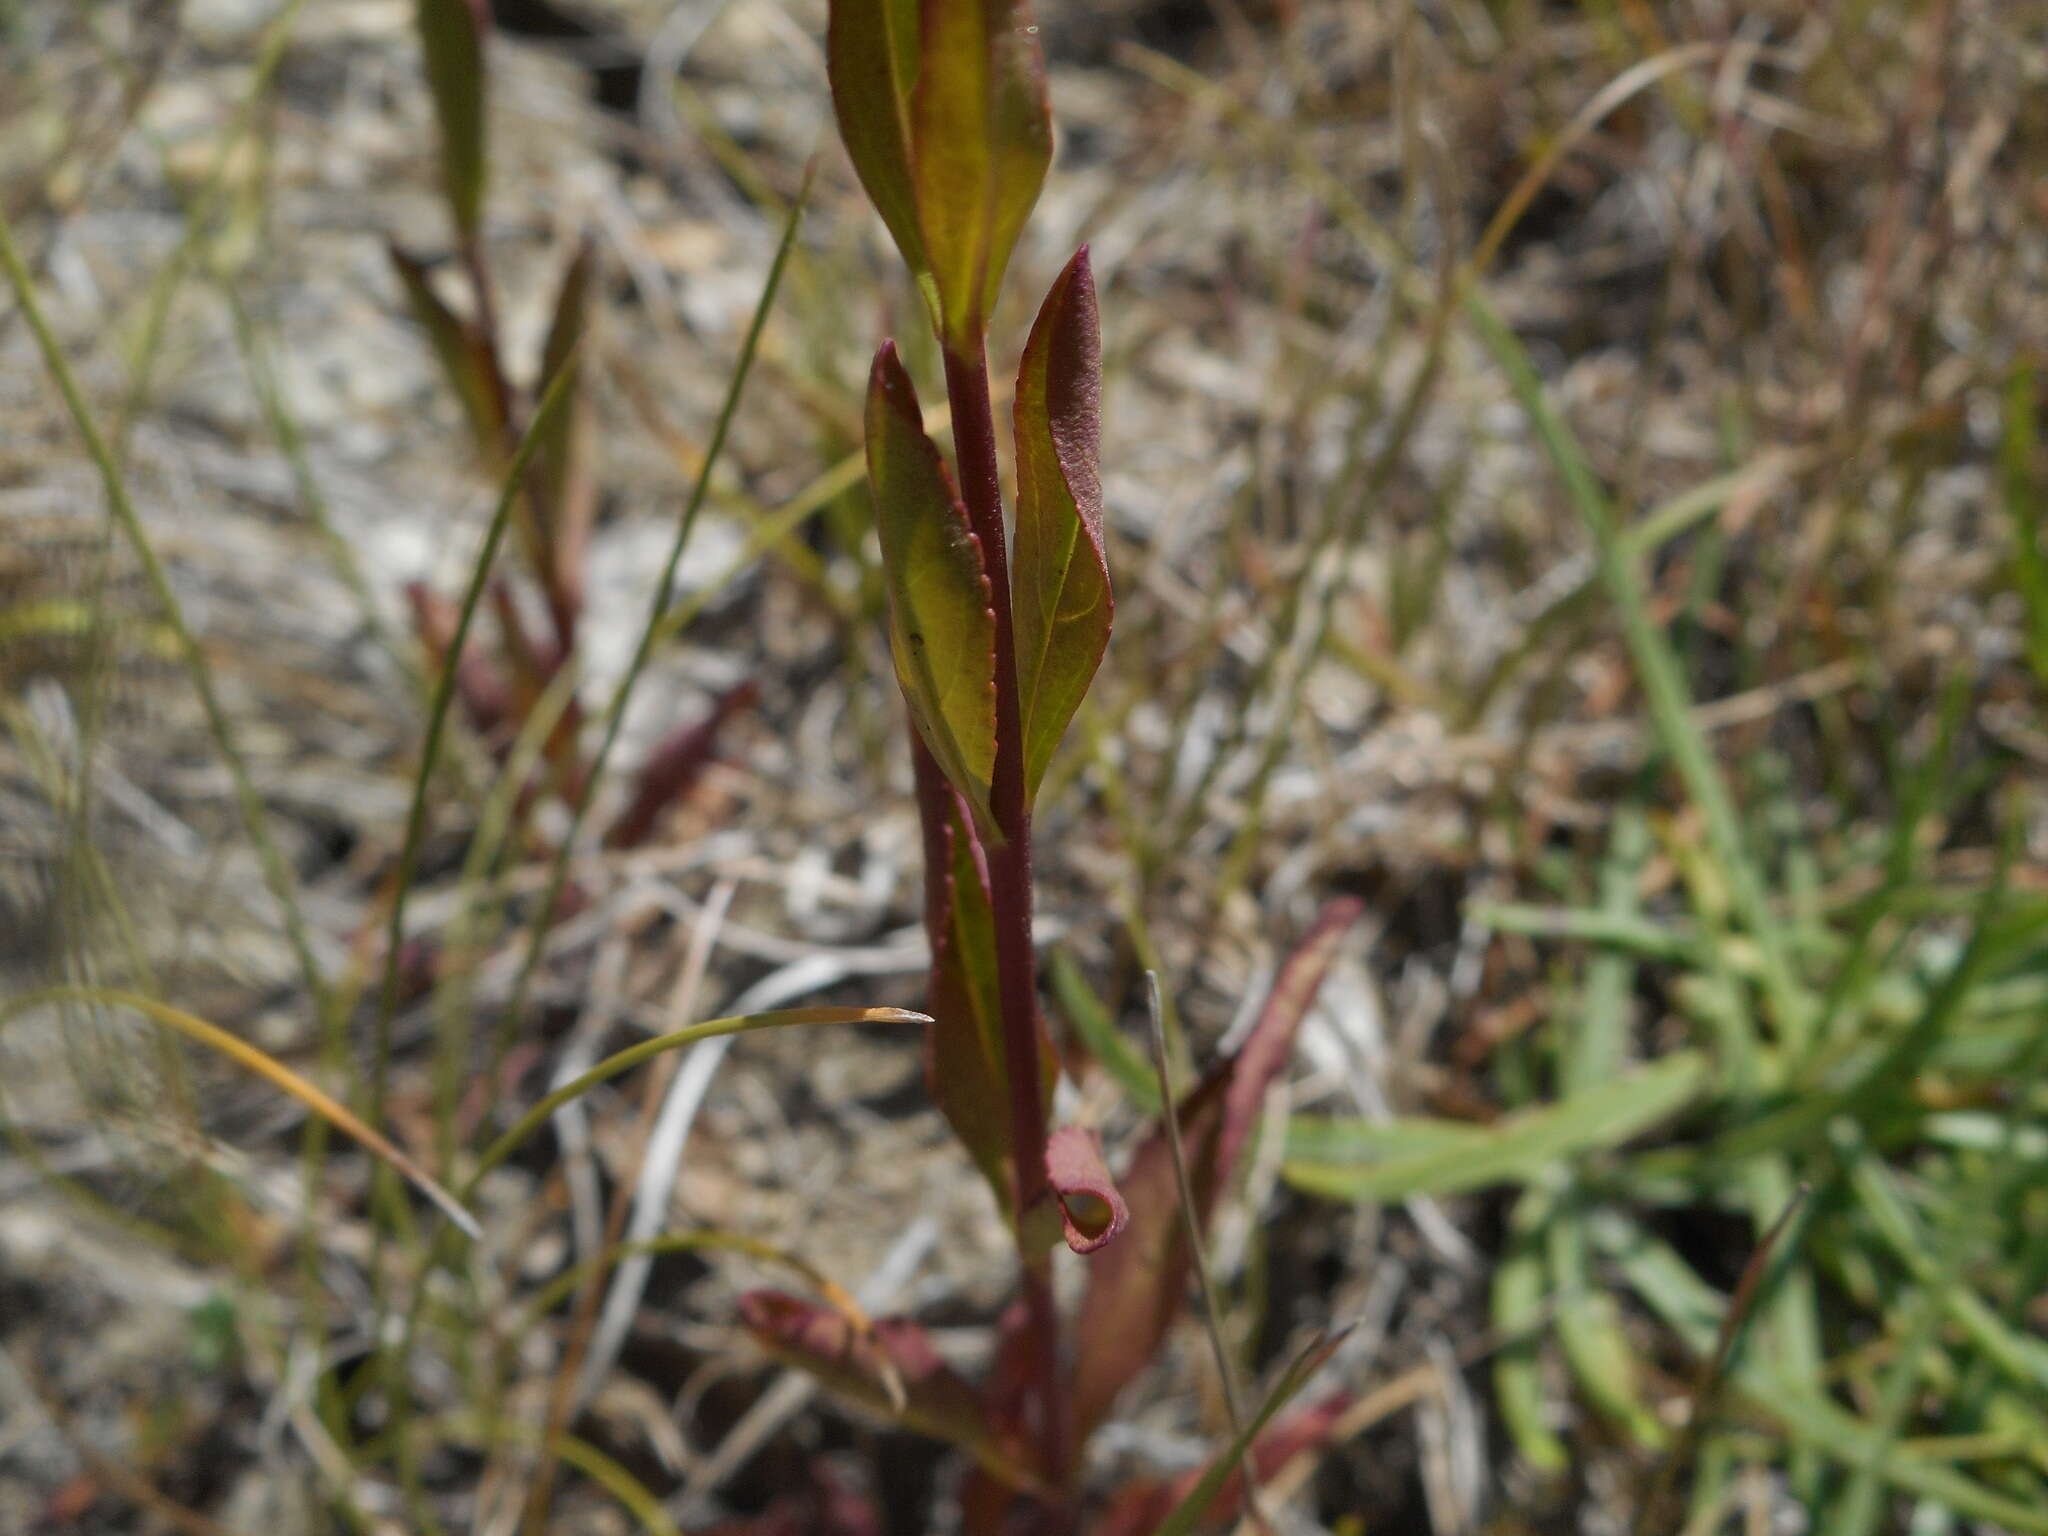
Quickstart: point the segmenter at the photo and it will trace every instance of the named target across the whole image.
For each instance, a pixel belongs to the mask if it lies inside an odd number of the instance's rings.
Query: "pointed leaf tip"
[[[1077,1126],[1066,1126],[1051,1133],[1045,1152],[1047,1177],[1059,1204],[1065,1241],[1072,1251],[1086,1255],[1104,1247],[1124,1232],[1130,1213],[1104,1162],[1097,1134]]]
[[[908,1023],[923,1025],[929,1025],[935,1022],[931,1015],[913,1010],[895,1007],[878,1007],[868,1010],[868,1022]]]
[[[454,221],[463,238],[473,238],[479,228],[486,169],[485,128],[486,77],[483,44],[491,14],[484,0],[416,0],[416,23],[422,45],[424,69],[439,128],[444,189]]]
[[[1033,325],[1020,366],[1013,410],[1017,460],[1018,505],[1011,579],[1027,795],[1034,792],[1105,654],[1112,627],[1114,606],[1104,540],[1100,472],[1100,335],[1092,272],[1084,246],[1055,280]]]
[[[937,331],[950,347],[978,344],[1017,238],[1037,197],[1050,161],[1052,140],[1042,52],[1023,0],[832,0],[826,50],[835,116],[854,167],[928,302]]]

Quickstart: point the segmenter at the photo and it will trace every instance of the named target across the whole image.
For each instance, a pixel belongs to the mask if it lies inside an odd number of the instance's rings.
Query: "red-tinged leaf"
[[[921,739],[912,740],[912,753],[926,872],[925,924],[932,951],[927,1010],[935,1019],[927,1034],[927,1089],[991,1187],[1006,1217],[1014,1209],[1016,1182],[1010,1137],[1006,1067],[1002,1048],[993,918],[986,868],[965,807]]]
[[[1286,1068],[1300,1024],[1316,997],[1349,929],[1364,915],[1364,903],[1356,897],[1342,896],[1325,901],[1308,933],[1282,963],[1254,1025],[1231,1064],[1217,1154],[1221,1177],[1227,1179],[1255,1126],[1270,1087]]]
[[[1120,1236],[1128,1222],[1128,1209],[1103,1160],[1099,1138],[1094,1132],[1074,1125],[1053,1131],[1045,1151],[1047,1177],[1059,1206],[1065,1239],[1071,1251],[1084,1254],[1097,1251]]]
[[[1192,1258],[1178,1207],[1178,1186],[1169,1143],[1163,1132],[1155,1132],[1140,1145],[1118,1182],[1130,1213],[1123,1237],[1093,1259],[1076,1327],[1074,1381],[1070,1399],[1077,1437],[1083,1440],[1104,1420],[1121,1390],[1150,1362],[1184,1308]],[[1204,1216],[1213,1203],[1215,1154],[1227,1067],[1215,1072],[1180,1103],[1178,1113],[1195,1201]]]
[[[550,641],[535,638],[529,629],[511,585],[501,577],[493,577],[488,592],[505,650],[523,687],[530,691],[530,696],[523,699],[522,704],[528,707],[553,678],[561,665],[562,651]]]
[[[1243,1512],[1245,1492],[1239,1458],[1219,1458],[1209,1466],[1173,1480],[1146,1480],[1124,1485],[1089,1525],[1089,1536],[1152,1536],[1192,1498],[1215,1467],[1224,1470],[1205,1509],[1191,1517],[1196,1527],[1223,1524]],[[1298,1455],[1323,1443],[1355,1401],[1353,1394],[1340,1391],[1256,1436],[1249,1448],[1255,1482],[1267,1482]]]
[[[580,346],[590,325],[593,308],[590,302],[596,271],[596,249],[586,237],[564,272],[542,356],[540,380],[544,389],[563,370],[570,371],[569,396],[541,427],[535,451],[532,485],[536,498],[538,576],[543,586],[560,645],[565,651],[573,647],[576,623],[584,600],[586,547],[596,511],[597,487],[594,466],[594,406],[581,375]]]
[[[966,800],[985,839],[990,830],[989,793],[996,751],[995,621],[984,554],[938,451],[924,432],[916,393],[891,344],[885,344],[874,361],[866,413],[866,448],[889,601],[890,636],[898,679],[915,726],[950,783]]]
[[[1022,1526],[1013,1521],[1019,1508],[1027,1508],[1017,1490],[977,1466],[962,1479],[957,1498],[960,1513],[959,1528],[963,1536],[1020,1536]]]
[[[1179,1188],[1164,1127],[1143,1141],[1119,1183],[1130,1212],[1128,1232],[1093,1261],[1077,1328],[1072,1405],[1078,1435],[1084,1437],[1105,1418],[1119,1393],[1153,1358],[1182,1309],[1192,1259],[1179,1209]],[[1285,960],[1244,1046],[1181,1100],[1177,1114],[1197,1216],[1206,1219],[1229,1182],[1271,1084],[1286,1065],[1301,1020],[1312,1002],[1345,931],[1363,911],[1362,902],[1343,896],[1327,903],[1302,944]]]
[[[455,226],[465,239],[473,239],[479,227],[485,179],[485,78],[483,43],[490,19],[487,0],[417,0],[416,17],[423,49],[425,75],[439,127],[443,180]]]
[[[918,72],[919,0],[831,0],[827,36],[827,62],[834,107],[843,140],[862,183],[890,231],[907,266],[926,289],[930,281],[916,201],[910,138],[910,96]],[[927,293],[937,323],[936,295]]]
[[[1036,200],[1051,158],[1052,139],[1041,49],[1024,0],[922,0],[918,68],[910,99],[911,168],[924,247],[940,306],[942,338],[957,351],[978,349],[1014,245]]]
[[[473,728],[486,739],[497,736],[513,715],[514,693],[509,681],[472,644],[465,647],[456,672],[456,693]],[[406,584],[403,591],[411,609],[414,630],[436,668],[443,666],[458,623],[457,604],[423,583],[415,580]]]
[[[911,743],[926,870],[926,930],[933,950],[927,1010],[935,1020],[928,1033],[927,1074],[931,1095],[989,1183],[1006,1218],[1014,1209],[1017,1183],[1010,1137],[1007,1063],[1003,1041],[993,915],[985,861],[966,806],[919,739]],[[1042,1098],[1048,1102],[1058,1065],[1041,1020]]]
[[[642,846],[654,832],[664,813],[689,795],[713,757],[720,732],[735,713],[756,703],[759,687],[749,679],[720,695],[704,718],[673,731],[658,744],[639,772],[632,800],[606,833],[605,846],[619,850]]]
[[[1023,353],[1014,403],[1018,498],[1011,571],[1026,792],[1032,795],[1102,659],[1111,633],[1113,602],[1103,539],[1099,454],[1100,337],[1092,275],[1085,246],[1070,262],[1046,297]]]
[[[492,345],[476,325],[455,315],[435,292],[424,265],[393,244],[386,248],[416,322],[423,328],[447,381],[456,394],[471,429],[473,440],[486,469],[495,473],[506,461],[509,440],[506,385]]]
[[[760,1345],[779,1361],[806,1371],[846,1401],[918,1432],[961,1446],[998,1476],[1030,1483],[1029,1473],[1012,1465],[996,1435],[977,1391],[942,1359],[924,1329],[907,1319],[877,1319],[868,1330],[858,1329],[843,1313],[776,1291],[756,1291],[740,1297],[741,1320]]]

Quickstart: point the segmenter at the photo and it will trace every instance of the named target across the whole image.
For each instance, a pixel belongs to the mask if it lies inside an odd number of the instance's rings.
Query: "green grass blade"
[[[1191,1536],[1233,1472],[1237,1470],[1258,1435],[1279,1411],[1292,1400],[1327,1360],[1341,1341],[1341,1335],[1316,1339],[1291,1362],[1253,1416],[1224,1451],[1212,1459],[1198,1483],[1157,1527],[1152,1536]]]
[[[1625,1332],[1614,1299],[1598,1286],[1590,1265],[1580,1211],[1567,1206],[1548,1223],[1544,1236],[1551,1291],[1555,1298],[1555,1326],[1565,1359],[1583,1394],[1601,1415],[1622,1428],[1639,1447],[1652,1451],[1666,1443],[1663,1427],[1643,1398],[1635,1349]]]
[[[1602,580],[1616,608],[1658,737],[1706,822],[1708,835],[1738,911],[1761,956],[1764,989],[1779,1031],[1796,1057],[1810,1042],[1814,1002],[1797,977],[1783,928],[1769,901],[1766,885],[1749,850],[1734,800],[1692,712],[1692,700],[1671,641],[1650,616],[1640,570],[1623,538],[1621,523],[1571,430],[1551,404],[1525,348],[1475,289],[1464,300],[1468,321],[1506,374],[1513,393],[1529,416],[1594,543]]]
[[[1555,1203],[1553,1195],[1538,1185],[1522,1192],[1510,1217],[1508,1244],[1497,1262],[1491,1282],[1491,1321],[1494,1332],[1505,1341],[1493,1361],[1495,1400],[1509,1435],[1525,1461],[1535,1470],[1546,1475],[1560,1473],[1570,1464],[1567,1449],[1546,1421],[1539,1332],[1547,1318],[1543,1232]]]
[[[813,162],[788,213],[773,261],[765,278],[689,499],[685,503],[632,658],[606,708],[599,742],[551,866],[547,886],[533,916],[526,949],[506,1009],[506,1029],[515,1028],[560,902],[579,836],[616,743],[628,704],[663,629],[664,615],[672,600],[677,573],[725,446],[771,310],[788,263],[815,174]]]
[[[1138,1110],[1148,1117],[1157,1117],[1163,1106],[1155,1076],[1134,1047],[1123,1036],[1070,954],[1063,949],[1053,951],[1050,964],[1050,982],[1060,1008],[1090,1054],[1099,1062]]]
[[[2013,525],[2013,580],[2025,607],[2025,651],[2038,681],[2048,688],[2048,553],[2043,553],[2041,529],[2044,510],[2037,467],[2036,382],[2033,368],[2018,364],[2008,378],[2004,404],[2004,431],[2001,456],[2003,498]]]
[[[392,1026],[397,1010],[402,967],[405,913],[426,831],[428,800],[456,690],[457,677],[472,624],[523,490],[526,472],[555,414],[563,408],[574,380],[573,360],[551,380],[503,478],[499,498],[473,566],[439,676],[435,680],[418,767],[414,775],[405,831],[395,870],[393,892],[385,927],[385,951],[368,1088],[370,1103],[382,1103],[388,1076]]]
[[[928,1015],[892,1007],[813,1006],[721,1018],[648,1039],[611,1056],[551,1092],[519,1118],[481,1154],[464,1188],[472,1191],[479,1179],[509,1156],[563,1106],[622,1073],[661,1054],[716,1037],[797,1025],[865,1023],[932,1023]]]

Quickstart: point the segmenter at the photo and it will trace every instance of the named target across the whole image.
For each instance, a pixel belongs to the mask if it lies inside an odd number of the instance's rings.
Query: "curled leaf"
[[[985,835],[992,826],[988,798],[996,753],[995,621],[984,554],[938,450],[924,432],[916,392],[891,343],[876,355],[870,381],[866,417],[866,448],[889,602],[889,631],[898,680],[915,726],[947,779],[966,800]]]
[[[1098,1135],[1075,1125],[1054,1130],[1045,1149],[1046,1176],[1059,1206],[1066,1243],[1076,1253],[1092,1253],[1113,1241],[1126,1228],[1129,1211],[1102,1158]]]
[[[1049,292],[1031,331],[1019,370],[1014,408],[1018,498],[1011,578],[1027,796],[1034,793],[1107,648],[1113,617],[1113,601],[1103,539],[1099,454],[1100,338],[1092,272],[1085,246],[1071,260]]]

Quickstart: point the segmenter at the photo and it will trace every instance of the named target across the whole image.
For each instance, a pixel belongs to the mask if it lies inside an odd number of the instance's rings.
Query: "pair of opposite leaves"
[[[1112,621],[1112,599],[1103,542],[1099,470],[1099,335],[1092,278],[1084,248],[1055,281],[1029,337],[1020,368],[1014,406],[1017,487],[1015,532],[1007,563],[1025,796],[1029,802],[1105,651]],[[873,365],[866,410],[867,452],[889,598],[891,640],[899,681],[920,734],[954,788],[967,802],[986,841],[1001,841],[988,806],[997,749],[997,618],[989,558],[935,445],[924,432],[917,396],[892,344],[883,346]]]

